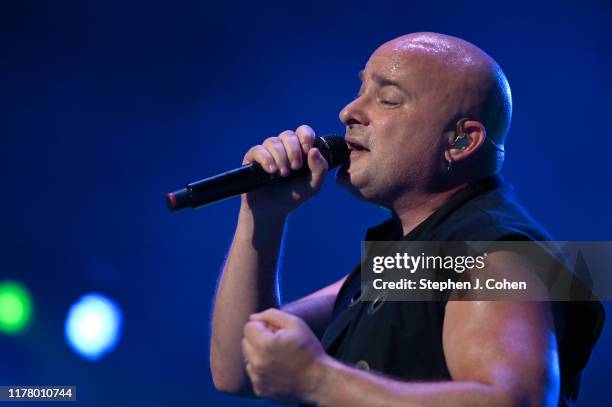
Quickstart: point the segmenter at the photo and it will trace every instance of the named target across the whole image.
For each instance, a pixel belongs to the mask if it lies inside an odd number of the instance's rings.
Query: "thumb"
[[[259,313],[251,314],[249,319],[252,321],[260,321],[267,324],[274,331],[287,328],[293,325],[295,317],[292,315],[274,308],[269,309]]]
[[[309,168],[311,172],[310,177],[310,186],[313,190],[317,191],[321,186],[324,180],[324,178],[330,166],[317,148],[311,148],[308,153],[307,157],[308,163]]]

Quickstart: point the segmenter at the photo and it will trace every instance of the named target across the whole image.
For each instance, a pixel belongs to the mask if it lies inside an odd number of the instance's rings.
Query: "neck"
[[[422,222],[442,206],[457,192],[468,186],[468,183],[464,183],[449,190],[434,193],[421,191],[416,191],[400,198],[393,204],[391,210],[400,221],[402,225],[403,236],[405,236],[413,230]]]

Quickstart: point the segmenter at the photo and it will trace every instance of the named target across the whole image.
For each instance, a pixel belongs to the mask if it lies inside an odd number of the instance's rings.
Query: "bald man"
[[[580,375],[599,333],[601,316],[587,306],[572,313],[585,324],[580,328],[564,313],[545,302],[446,301],[442,302],[379,302],[375,309],[369,301],[361,301],[359,266],[338,281],[302,299],[282,306],[278,300],[277,265],[285,221],[289,213],[318,192],[329,167],[313,144],[314,130],[305,125],[269,138],[247,151],[243,163],[258,162],[267,172],[284,176],[306,164],[312,170],[308,177],[243,195],[234,239],[223,270],[215,300],[210,355],[213,380],[217,390],[237,395],[262,397],[284,403],[302,403],[334,407],[571,405],[577,396]],[[389,209],[393,218],[367,231],[366,240],[553,240],[520,206],[498,174],[504,157],[503,145],[510,123],[512,106],[509,85],[499,65],[483,51],[461,39],[434,33],[414,33],[384,43],[372,54],[360,76],[362,83],[358,96],[340,112],[340,119],[346,126],[346,140],[350,150],[350,162],[339,169],[336,182],[360,199]],[[511,252],[500,251],[489,254],[489,264],[500,267],[510,263],[529,270],[529,261]]]

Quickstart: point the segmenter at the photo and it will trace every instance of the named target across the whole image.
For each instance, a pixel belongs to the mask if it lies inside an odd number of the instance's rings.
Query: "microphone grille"
[[[344,138],[344,137],[336,135],[326,135],[328,136],[318,137],[315,140],[314,145],[321,153],[328,163],[330,169],[341,165],[349,161],[349,150]]]

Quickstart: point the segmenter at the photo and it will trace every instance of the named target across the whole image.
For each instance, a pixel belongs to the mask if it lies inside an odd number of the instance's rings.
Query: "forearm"
[[[212,332],[210,353],[212,374],[216,386],[221,390],[234,393],[243,390],[248,383],[244,370],[241,343],[243,336],[243,328],[251,314],[270,307],[278,306],[278,281],[276,272],[285,221],[285,217],[279,217],[256,220],[248,210],[241,209],[234,238],[221,275],[215,298],[212,322]]]
[[[310,401],[321,407],[389,407],[464,406],[507,406],[522,405],[519,401],[513,400],[511,394],[496,386],[472,381],[420,382],[405,382],[347,366],[328,357],[321,368],[320,384],[313,393]]]

